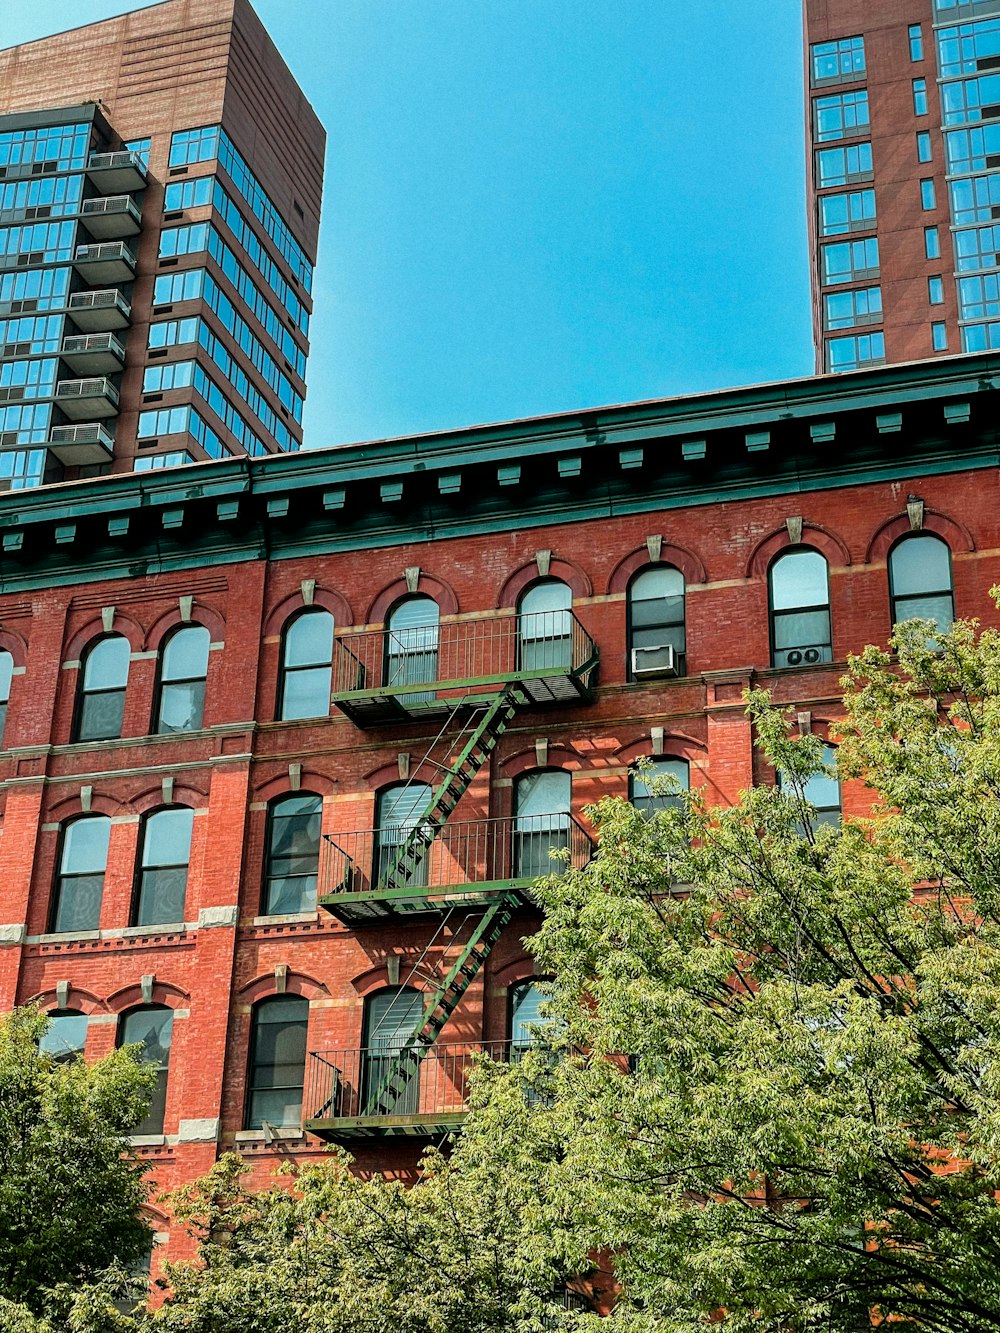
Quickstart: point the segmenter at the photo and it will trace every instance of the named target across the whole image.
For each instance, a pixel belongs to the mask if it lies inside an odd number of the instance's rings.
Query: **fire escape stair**
[[[383,1078],[370,1095],[362,1113],[367,1117],[390,1116],[416,1074],[421,1062],[431,1049],[451,1015],[484,965],[493,947],[520,905],[518,895],[508,894],[494,900],[476,922],[458,957],[427,1003],[418,1026],[392,1060]]]

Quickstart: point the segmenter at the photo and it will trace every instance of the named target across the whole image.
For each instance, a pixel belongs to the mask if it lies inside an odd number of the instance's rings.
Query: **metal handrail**
[[[66,380],[58,383],[56,389],[56,398],[79,398],[95,396],[104,396],[116,404],[119,400],[119,392],[107,377],[91,377],[82,379]]]
[[[119,168],[127,166],[132,166],[144,176],[147,174],[147,168],[141,154],[134,150],[119,150],[107,152],[92,153],[88,159],[87,170],[95,170],[105,168]]]
[[[117,288],[74,293],[69,298],[68,309],[72,312],[78,309],[101,309],[109,307],[117,307],[122,309],[125,314],[129,314],[130,306]]]
[[[464,620],[437,622],[400,629],[349,631],[336,635],[333,664],[333,697],[384,688],[388,691],[456,687],[471,681],[507,681],[523,675],[557,676],[582,672],[596,659],[596,644],[571,610],[526,613],[504,612]]]
[[[78,246],[75,253],[76,260],[91,259],[98,260],[119,257],[134,267],[137,262],[136,256],[128,246],[122,241],[106,241],[92,244],[83,244]]]
[[[138,221],[141,217],[140,212],[131,196],[127,194],[120,194],[94,199],[84,200],[81,211],[83,217],[107,213],[132,213]]]
[[[62,355],[69,355],[83,352],[108,351],[113,353],[123,360],[125,355],[125,349],[120,340],[111,332],[99,332],[90,334],[78,335],[71,335],[64,337],[60,350]]]
[[[50,430],[50,443],[78,443],[101,442],[112,448],[114,442],[114,437],[101,422],[53,426]]]
[[[568,866],[580,869],[591,861],[595,850],[594,838],[574,816],[561,813],[448,822],[435,832],[428,826],[428,844],[401,892],[415,897],[444,889],[513,880],[532,880],[560,870],[562,862],[549,854],[550,850],[568,850]],[[320,896],[348,893],[376,894],[386,890],[380,880],[394,863],[395,854],[415,825],[411,824],[324,835],[319,871]]]
[[[325,1121],[349,1120],[367,1117],[397,1117],[410,1118],[460,1114],[468,1108],[468,1079],[481,1058],[501,1062],[516,1060],[529,1043],[497,1042],[437,1043],[423,1054],[391,1106],[380,1104],[376,1094],[389,1067],[398,1059],[402,1043],[389,1041],[364,1047],[310,1052],[306,1070],[303,1103],[306,1119]]]

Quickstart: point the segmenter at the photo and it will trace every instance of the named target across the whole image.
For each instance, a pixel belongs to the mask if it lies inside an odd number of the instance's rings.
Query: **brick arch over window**
[[[975,550],[975,542],[969,530],[955,520],[937,511],[925,509],[921,529],[912,529],[908,515],[904,513],[886,521],[874,534],[866,554],[866,564],[886,561],[890,548],[902,537],[927,533],[938,536],[944,540],[953,553],[961,551],[970,552]]]
[[[186,806],[196,810],[207,808],[209,799],[207,791],[181,783],[175,783],[170,798],[165,800],[162,783],[150,787],[132,797],[129,802],[130,808],[138,813],[145,813],[160,807],[175,805]]]
[[[527,772],[539,769],[560,769],[573,773],[583,769],[580,756],[568,748],[558,745],[550,744],[547,753],[547,762],[540,766],[534,747],[520,751],[510,756],[503,762],[502,769],[504,777],[515,778]]]
[[[708,575],[705,567],[697,555],[681,547],[663,544],[659,561],[651,561],[648,549],[644,546],[626,556],[613,571],[609,579],[607,589],[608,594],[621,594],[626,592],[633,577],[642,570],[669,567],[677,568],[684,576],[686,585],[708,583]]]
[[[415,590],[411,590],[404,579],[399,579],[381,590],[374,599],[366,615],[366,624],[383,625],[392,609],[398,602],[412,596],[428,596],[437,603],[441,615],[456,615],[459,611],[458,598],[452,586],[422,570]]]
[[[686,734],[678,732],[664,735],[662,755],[657,757],[685,759],[703,764],[708,749],[701,740]],[[640,758],[653,757],[652,742],[648,734],[621,745],[614,755],[615,759],[623,766],[630,766]]]
[[[390,982],[387,963],[383,962],[352,978],[350,984],[362,999],[395,985],[406,986],[431,995],[441,980],[430,967],[415,971],[412,964],[404,955],[399,958],[399,983]]]
[[[311,610],[326,610],[332,615],[337,629],[354,625],[354,613],[347,599],[340,593],[324,587],[316,586],[311,604],[305,603],[300,589],[282,599],[264,618],[263,635],[270,636],[280,634],[291,619],[301,612]]]
[[[133,618],[116,611],[110,631],[105,629],[103,621],[99,616],[89,621],[73,635],[68,642],[64,651],[64,660],[69,661],[79,660],[89,645],[96,640],[113,635],[120,635],[128,641],[132,652],[137,653],[142,651],[146,633],[140,623]]]
[[[165,639],[173,630],[190,626],[200,626],[208,629],[212,642],[220,643],[225,641],[226,621],[221,613],[203,603],[196,601],[193,606],[190,619],[186,620],[182,619],[179,606],[172,608],[159,617],[150,629],[146,638],[146,647],[148,651],[159,651]]]
[[[803,523],[801,542],[795,543],[790,540],[787,529],[783,526],[762,540],[754,550],[748,562],[745,572],[746,578],[764,578],[773,560],[785,550],[799,549],[803,547],[815,549],[823,555],[831,566],[850,566],[852,562],[849,550],[845,542],[837,535],[818,525]]]
[[[408,778],[401,778],[398,763],[384,764],[364,774],[364,780],[370,790],[379,791],[386,787],[396,785],[410,781],[421,782],[434,785],[436,778],[440,779],[440,770],[430,763],[424,764],[422,756],[416,755],[412,757],[412,765]]]
[[[536,560],[523,565],[507,578],[498,595],[497,604],[498,608],[514,608],[523,592],[534,583],[558,579],[569,586],[575,599],[589,597],[594,593],[590,578],[578,564],[553,555],[547,575],[540,576]]]
[[[330,995],[328,987],[316,977],[289,969],[285,978],[284,991],[279,990],[273,970],[258,976],[237,991],[237,995],[241,1003],[254,1005],[265,999],[279,997],[283,994],[303,997],[310,1001],[319,1000]]]
[[[15,668],[25,668],[27,659],[27,641],[19,633],[0,627],[0,651],[6,651],[10,653]]]
[[[134,812],[131,800],[111,795],[95,790],[91,794],[89,810],[84,810],[79,789],[72,793],[47,810],[46,822],[57,822],[61,823],[79,816],[92,815],[101,815],[112,817]]]
[[[87,1015],[103,1013],[107,1012],[107,1006],[96,994],[71,984],[67,996],[66,1009],[78,1011]],[[27,998],[23,1003],[35,1005],[45,1013],[60,1008],[56,990],[45,990]]]
[[[323,797],[332,795],[335,790],[335,782],[330,778],[311,770],[303,769],[298,786],[294,789],[287,768],[253,788],[252,801],[269,803],[280,796],[312,793]]]
[[[138,982],[124,987],[110,994],[105,1002],[107,1010],[119,1015],[129,1010],[149,1003],[161,1005],[174,1009],[186,1008],[190,1001],[190,992],[169,982],[165,982],[157,978],[153,984],[151,1001],[147,1001],[143,996],[141,986]]]

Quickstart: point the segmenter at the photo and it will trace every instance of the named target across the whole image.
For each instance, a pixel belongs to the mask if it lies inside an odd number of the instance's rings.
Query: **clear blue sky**
[[[800,0],[718,0],[685,5],[659,0],[255,0],[258,12],[328,129],[329,147],[305,429],[309,445],[340,443],[795,376],[811,372],[802,136]],[[14,44],[139,7],[125,1],[5,0],[0,18],[0,46]]]

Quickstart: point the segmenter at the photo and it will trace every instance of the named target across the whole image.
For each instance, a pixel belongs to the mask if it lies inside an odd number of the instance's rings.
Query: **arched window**
[[[573,662],[572,623],[572,590],[560,580],[550,579],[533,584],[521,597],[518,603],[519,669],[526,672],[557,671],[570,669]]]
[[[76,742],[116,739],[121,736],[131,649],[128,640],[120,635],[112,635],[100,639],[90,646],[83,656],[73,737]]]
[[[119,1031],[119,1046],[138,1044],[142,1047],[140,1055],[142,1062],[156,1066],[157,1077],[148,1112],[132,1132],[136,1135],[150,1135],[163,1133],[169,1063],[172,1035],[173,1009],[160,1005],[146,1005],[134,1009],[123,1015]]]
[[[245,1128],[252,1130],[261,1129],[264,1121],[276,1127],[291,1127],[301,1125],[308,1019],[308,1001],[302,996],[287,995],[265,999],[254,1006],[252,1016]]]
[[[386,787],[378,793],[376,807],[375,862],[373,869],[373,881],[379,884],[388,872],[401,848],[420,821],[420,817],[431,801],[432,788],[427,784],[418,781]],[[427,883],[427,860],[421,857],[406,877],[406,884],[421,886]]]
[[[279,798],[269,805],[267,817],[267,841],[263,911],[267,916],[311,911],[316,908],[322,817],[322,799],[313,793],[296,793]]]
[[[535,1043],[535,1030],[546,1022],[539,1014],[540,1006],[546,998],[536,977],[516,983],[509,989],[508,1024],[512,1058],[516,1059]]]
[[[954,607],[950,548],[942,539],[926,532],[903,537],[890,551],[888,562],[892,620],[893,625],[912,618],[930,619],[935,621],[939,632],[947,632],[953,623]]]
[[[411,987],[398,986],[384,989],[365,998],[363,1040],[363,1106],[371,1106],[392,1070],[395,1059],[419,1026],[424,1010],[424,996]],[[400,1115],[415,1113],[419,1107],[419,1063],[415,1061],[411,1069],[407,1069],[405,1081],[391,1102],[379,1101],[379,1113]]]
[[[54,890],[51,930],[55,933],[75,933],[99,929],[101,907],[111,825],[108,816],[95,815],[77,819],[63,826],[58,870]]]
[[[403,686],[435,683],[437,679],[440,611],[436,602],[428,596],[420,595],[406,598],[397,604],[389,616],[386,629],[385,684],[392,686]],[[428,701],[435,697],[433,690],[423,692],[408,693],[406,698],[409,703]]]
[[[332,678],[334,618],[330,612],[316,607],[298,614],[286,627],[283,640],[279,716],[280,720],[320,717],[329,715]]]
[[[803,794],[806,801],[813,806],[815,813],[812,819],[813,825],[840,824],[842,812],[840,783],[836,768],[836,748],[832,745],[824,742],[822,748],[821,769],[812,775],[805,784]],[[779,788],[783,785],[779,774],[778,782]]]
[[[6,651],[0,651],[0,745],[3,745],[14,664],[12,655]]]
[[[191,624],[174,631],[167,640],[162,652],[156,712],[156,731],[161,734],[189,731],[202,727],[211,635],[206,627]]]
[[[778,667],[795,667],[833,661],[827,561],[819,552],[806,548],[799,548],[782,554],[772,563],[769,573],[771,623],[772,665]]]
[[[88,1024],[87,1016],[79,1011],[71,1010],[56,1010],[48,1013],[49,1023],[39,1042],[39,1049],[50,1055],[59,1063],[69,1062],[81,1056],[84,1050]]]
[[[674,793],[655,790],[663,779],[672,778],[682,790],[687,791],[690,783],[689,764],[685,759],[670,757],[657,757],[651,759],[639,769],[629,772],[629,800],[634,807],[647,817],[659,810],[681,807],[683,799]]]
[[[140,863],[133,925],[152,925],[184,922],[185,906],[194,811],[186,807],[173,807],[157,811],[146,817],[142,826]]]
[[[685,583],[683,573],[666,565],[643,570],[630,583],[628,593],[628,619],[629,667],[630,679],[646,675],[685,674],[686,635],[685,630]]]
[[[571,800],[571,774],[563,770],[540,770],[521,775],[516,782],[514,792],[514,874],[516,878],[535,878],[555,872],[559,866],[550,857],[551,850],[569,847]]]

